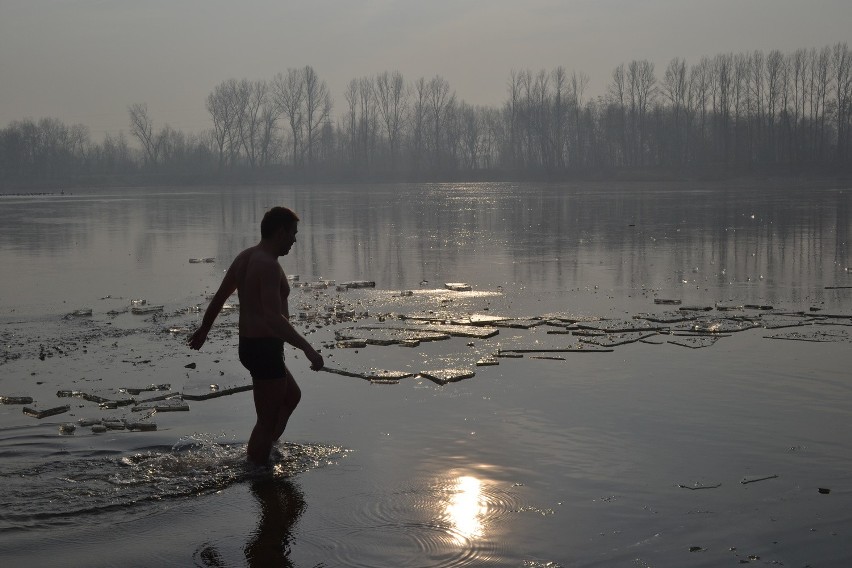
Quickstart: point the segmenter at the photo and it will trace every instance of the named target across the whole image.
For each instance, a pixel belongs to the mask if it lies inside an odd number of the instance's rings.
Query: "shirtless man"
[[[239,359],[252,376],[254,404],[258,416],[247,446],[248,460],[255,464],[262,465],[268,462],[272,447],[285,430],[288,420],[301,398],[301,392],[293,377],[284,364],[283,347],[285,342],[303,351],[310,362],[312,370],[317,371],[324,367],[323,357],[290,325],[288,301],[290,287],[277,257],[288,254],[296,239],[298,218],[294,212],[284,207],[274,207],[265,214],[261,222],[261,240],[258,244],[243,251],[235,258],[207,309],[200,326],[188,340],[189,347],[198,351],[204,343],[215,319],[229,296],[236,290],[239,298]]]

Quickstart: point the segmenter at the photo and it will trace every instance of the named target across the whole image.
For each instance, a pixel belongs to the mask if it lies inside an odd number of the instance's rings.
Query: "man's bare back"
[[[237,256],[229,270],[233,270],[237,286],[240,307],[239,334],[243,337],[276,337],[275,333],[266,320],[265,312],[274,310],[289,319],[288,297],[290,292],[289,284],[285,274],[277,259],[256,246],[245,250]],[[262,291],[265,286],[277,290],[278,298],[278,306],[264,306],[261,299],[266,296]]]

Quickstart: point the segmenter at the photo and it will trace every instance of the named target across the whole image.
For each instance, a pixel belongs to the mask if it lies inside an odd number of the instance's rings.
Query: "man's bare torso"
[[[236,281],[240,307],[239,326],[239,334],[243,337],[275,337],[276,335],[267,322],[267,313],[278,311],[289,319],[288,299],[290,288],[283,270],[276,257],[263,250],[258,245],[245,250],[236,257],[229,270],[233,272]],[[277,298],[281,298],[279,305],[263,305],[264,287],[275,287],[278,291]]]

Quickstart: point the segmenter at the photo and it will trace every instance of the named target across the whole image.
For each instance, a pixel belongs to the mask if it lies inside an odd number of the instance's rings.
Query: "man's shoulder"
[[[260,248],[255,246],[242,251],[233,262],[241,264],[245,264],[249,270],[256,270],[264,272],[273,270],[280,273],[281,267],[276,257],[269,254]]]

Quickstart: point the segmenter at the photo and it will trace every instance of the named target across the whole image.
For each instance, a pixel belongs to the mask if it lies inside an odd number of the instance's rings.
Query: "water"
[[[844,187],[625,185],[449,184],[302,188],[98,189],[57,196],[0,196],[0,340],[0,396],[32,396],[38,409],[70,404],[71,412],[39,420],[23,415],[20,405],[0,405],[0,548],[5,564],[111,566],[715,566],[740,562],[843,566],[850,562],[852,451],[846,432],[852,412],[848,318],[808,322],[806,327],[743,330],[696,351],[667,343],[671,335],[615,347],[612,353],[560,354],[566,359],[502,358],[498,367],[474,367],[476,360],[499,349],[575,344],[577,337],[546,334],[553,327],[504,328],[492,339],[454,338],[407,347],[331,348],[335,329],[398,322],[394,315],[600,316],[617,319],[678,309],[653,303],[656,297],[700,306],[756,304],[809,316],[851,315],[850,190]],[[128,397],[118,389],[168,384],[167,390],[141,393],[137,398],[247,384],[236,359],[236,314],[222,314],[202,353],[189,352],[181,343],[236,252],[256,242],[261,213],[277,203],[293,207],[302,219],[297,243],[281,264],[301,281],[374,279],[376,290],[293,289],[291,312],[322,313],[335,302],[358,314],[356,322],[299,324],[335,368],[417,371],[457,367],[476,369],[476,377],[442,387],[417,376],[389,385],[309,370],[303,356],[288,350],[287,360],[304,393],[270,473],[249,470],[241,459],[254,414],[249,393],[189,403],[190,412],[139,413],[124,407],[107,411],[82,398],[56,398],[57,390],[77,390],[111,399]],[[113,430],[94,435],[87,425],[61,436],[58,426],[84,418],[123,418],[157,423],[154,433]],[[769,334],[832,332],[839,340],[816,342],[766,340]],[[139,298],[164,309],[139,317],[126,311]],[[445,292],[444,282],[469,282],[473,292]],[[744,476],[779,477],[742,485]],[[189,258],[215,257],[216,262],[191,264]],[[92,316],[68,316],[91,307]],[[759,311],[740,311],[761,322]],[[717,486],[693,491],[681,486]]]

